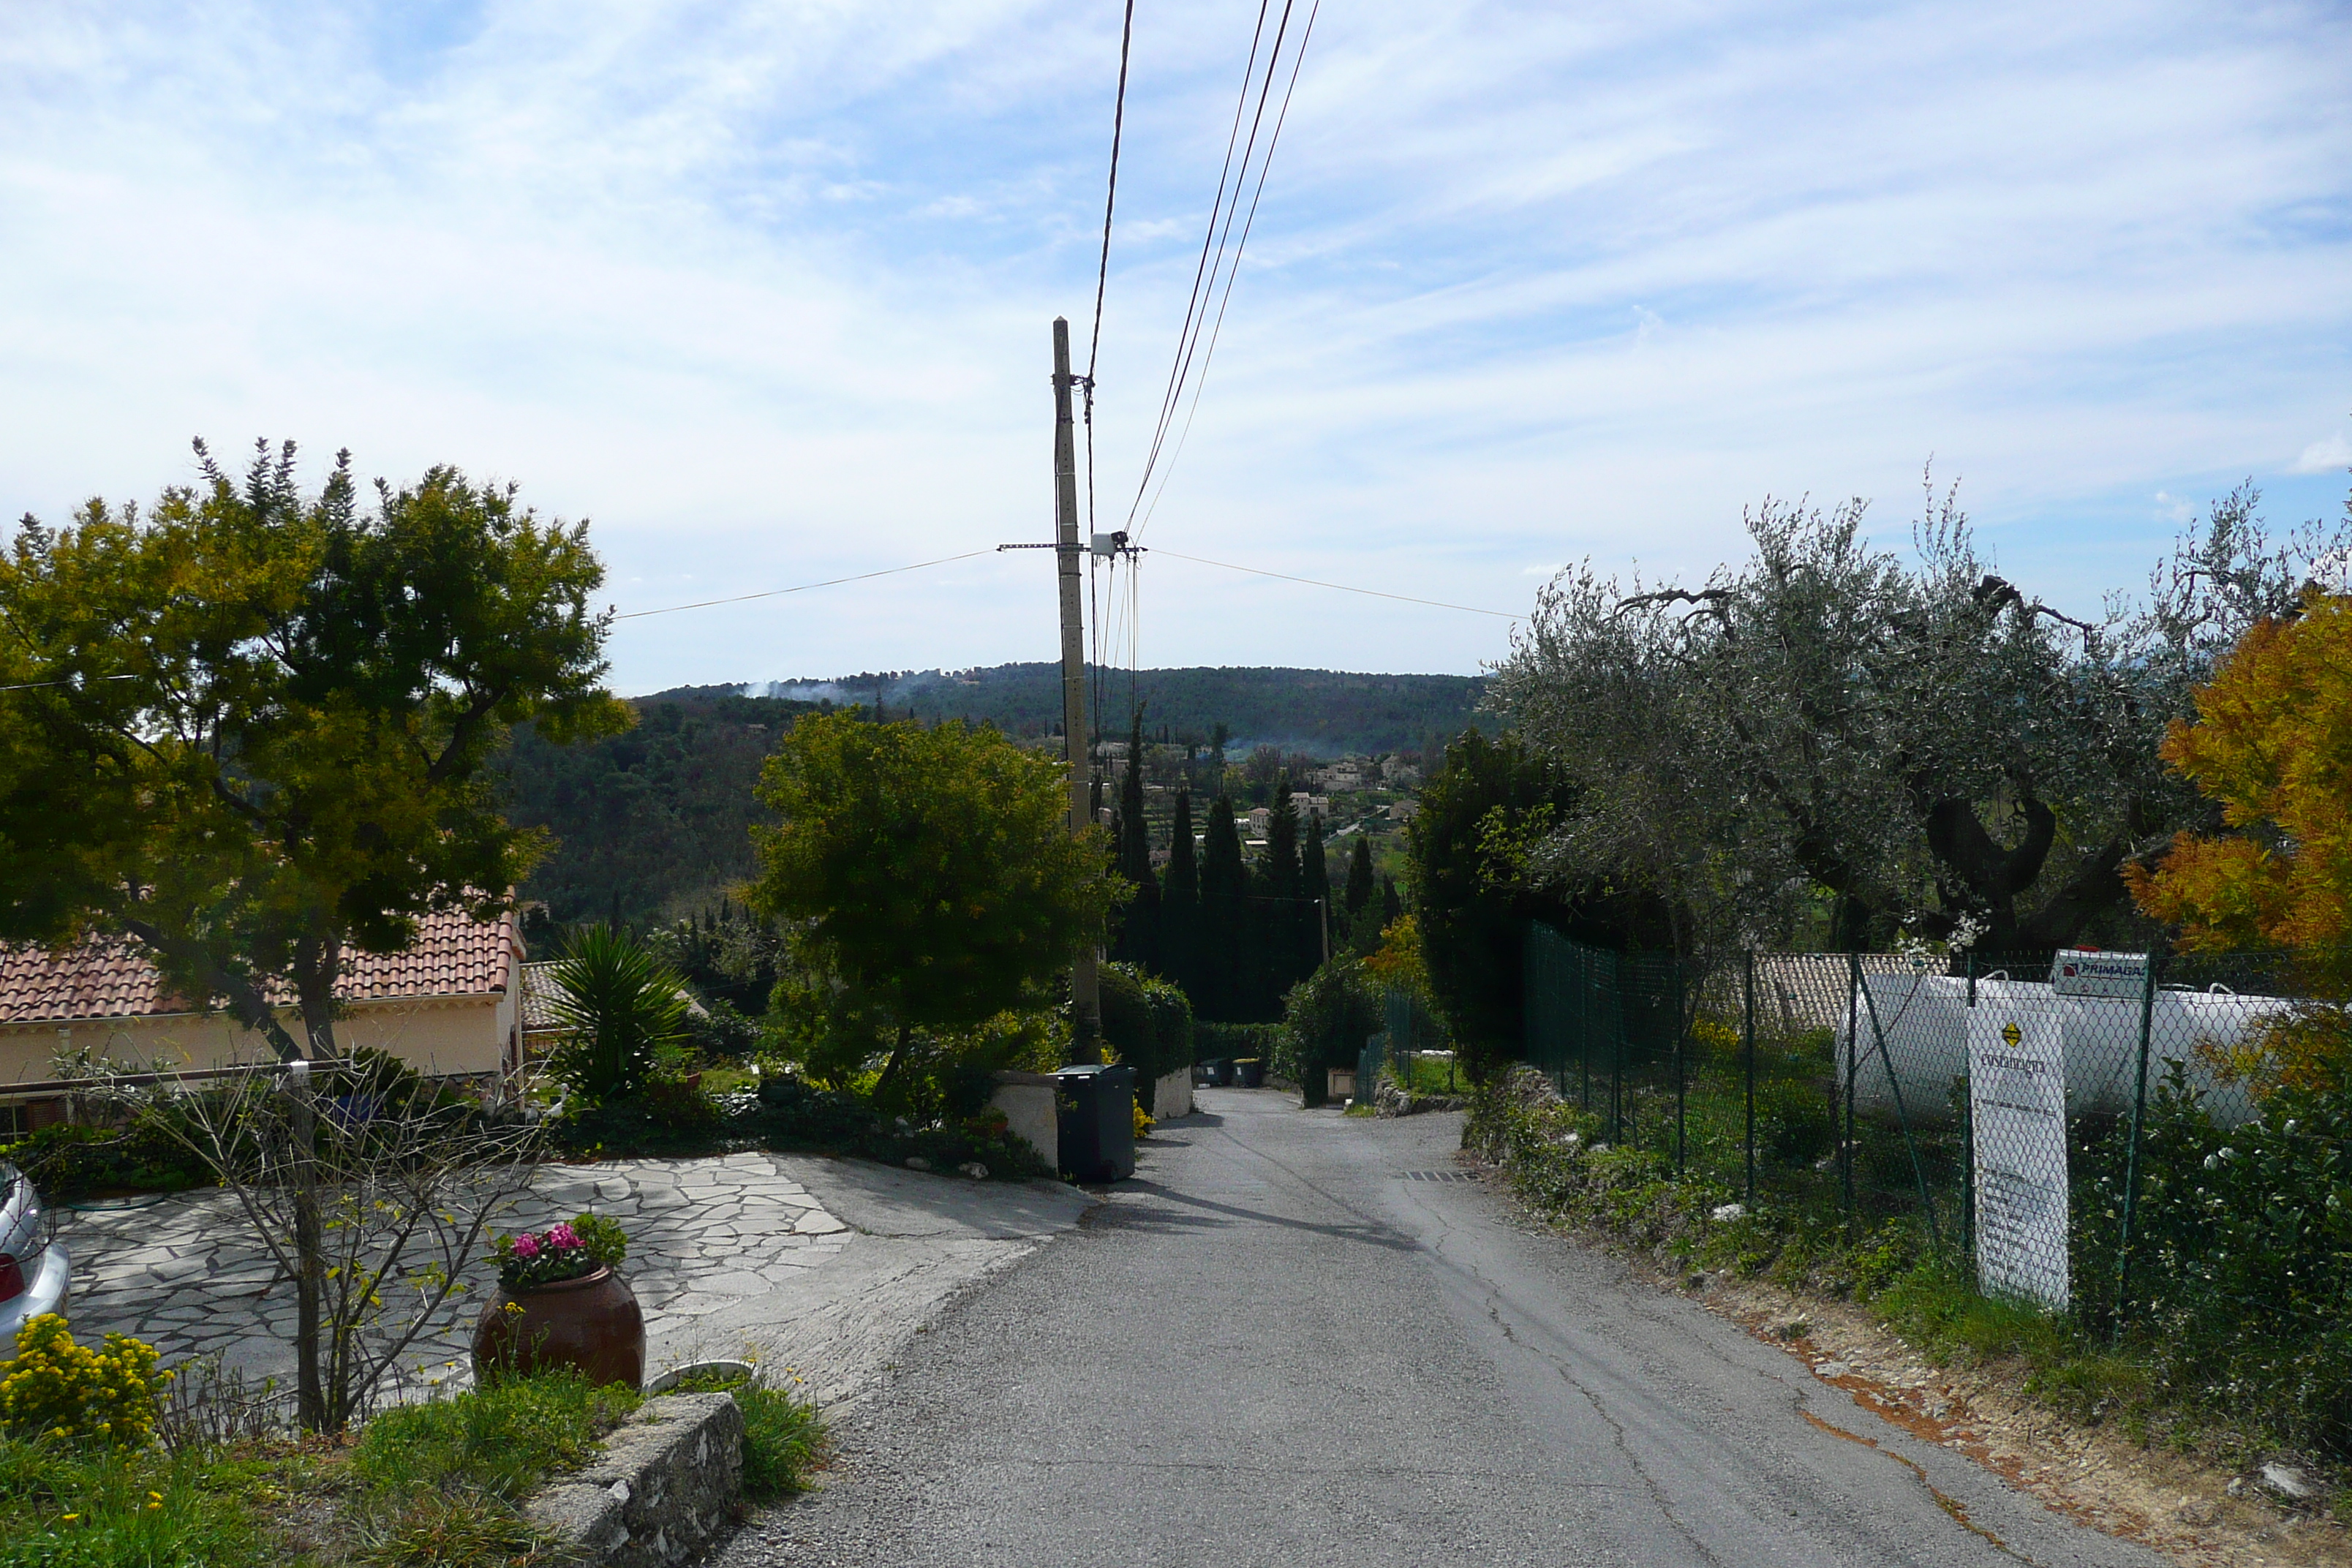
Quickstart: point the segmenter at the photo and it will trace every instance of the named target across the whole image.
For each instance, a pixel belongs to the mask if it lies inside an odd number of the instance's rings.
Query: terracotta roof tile
[[[93,938],[59,954],[34,946],[0,944],[0,1025],[194,1012],[199,1009],[169,988],[135,942],[125,938]],[[434,914],[419,920],[416,941],[399,953],[349,955],[336,994],[345,1003],[412,997],[488,994],[508,989],[521,952],[511,910],[488,922],[476,921],[458,910]],[[278,984],[271,989],[272,1002],[288,1006],[294,1001],[290,989]]]

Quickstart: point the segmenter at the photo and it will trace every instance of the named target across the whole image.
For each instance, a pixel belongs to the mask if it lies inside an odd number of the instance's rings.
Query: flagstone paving
[[[852,1234],[795,1176],[807,1163],[757,1152],[697,1160],[619,1162],[545,1167],[505,1225],[541,1226],[590,1207],[620,1222],[630,1237],[625,1276],[645,1310],[653,1370],[689,1351],[704,1321],[776,1295],[842,1252]],[[291,1386],[294,1293],[245,1221],[234,1194],[217,1191],[94,1203],[63,1212],[59,1234],[73,1258],[72,1320],[78,1335],[119,1331],[150,1342],[170,1361],[214,1356],[252,1382],[272,1377]],[[412,1385],[467,1379],[466,1348],[475,1317],[495,1281],[486,1259],[467,1271],[471,1290],[456,1298],[403,1363]]]

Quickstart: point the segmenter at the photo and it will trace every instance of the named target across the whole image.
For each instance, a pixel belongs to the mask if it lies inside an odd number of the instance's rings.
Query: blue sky
[[[1199,415],[1143,541],[1166,550],[1516,612],[1561,563],[1695,576],[1741,548],[1740,509],[1767,496],[1871,497],[1876,536],[1904,543],[1930,458],[2011,574],[2078,610],[2138,584],[2182,520],[2251,476],[2274,525],[2341,511],[2352,448],[2352,13],[2321,5],[1444,5],[1332,0],[1322,12]],[[399,479],[438,460],[514,479],[545,512],[592,517],[624,612],[827,578],[1045,534],[1050,525],[1048,321],[1090,312],[1119,11],[1101,4],[51,5],[0,0],[0,505],[57,518],[82,495],[143,496],[188,475],[191,435],[229,449],[265,433]],[[1140,1],[1100,372],[1098,494],[1124,516],[1175,340],[1256,6]],[[1026,552],[751,605],[622,622],[612,648],[620,689],[1054,657],[1049,558]],[[1161,555],[1145,563],[1132,630],[1141,661],[1470,671],[1507,651],[1504,622],[1231,575]]]

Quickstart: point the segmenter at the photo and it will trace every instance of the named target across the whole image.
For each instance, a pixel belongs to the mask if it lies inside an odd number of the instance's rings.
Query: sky
[[[2352,12],[2338,4],[1658,4],[1646,6],[1332,0],[1318,16],[1216,351],[1129,580],[1103,584],[1097,630],[1114,661],[1471,673],[1508,654],[1511,621],[1237,574],[1182,555],[1516,615],[1569,562],[1651,582],[1696,576],[1744,553],[1741,512],[1769,497],[1870,498],[1873,537],[1904,547],[1930,463],[2008,575],[2079,614],[2145,581],[2179,528],[2250,478],[2274,528],[2343,514],[2352,447]],[[1065,314],[1087,356],[1119,45],[1118,0],[212,5],[0,3],[0,507],[58,521],[85,496],[144,499],[194,473],[189,441],[297,440],[315,480],[336,447],[395,482],[438,462],[518,483],[542,514],[587,519],[608,567],[616,689],[1051,658],[1058,652],[1050,554],[992,550],[1052,530],[1050,320]],[[1170,370],[1252,39],[1256,4],[1139,0],[1097,376],[1094,487],[1099,528],[1127,522]],[[752,602],[650,616],[633,614],[975,552],[974,560]]]

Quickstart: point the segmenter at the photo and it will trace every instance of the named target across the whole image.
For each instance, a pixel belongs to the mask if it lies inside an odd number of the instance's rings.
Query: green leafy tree
[[[445,467],[363,507],[344,453],[317,496],[299,492],[291,443],[235,479],[202,453],[204,483],[166,490],[152,510],[91,500],[60,530],[26,519],[0,571],[0,668],[18,689],[0,700],[0,936],[61,943],[92,931],[133,937],[184,994],[221,1006],[289,1059],[305,1054],[270,1005],[273,989],[292,994],[312,1057],[333,1057],[334,986],[347,953],[403,949],[421,915],[456,908],[488,918],[545,847],[544,834],[511,827],[499,815],[487,765],[515,724],[528,721],[558,742],[626,728],[628,712],[601,687],[607,622],[588,605],[604,575],[582,525],[542,522],[505,487],[478,486]]]
[[[336,985],[347,954],[404,949],[422,915],[453,909],[491,917],[546,843],[499,816],[487,763],[516,724],[530,721],[555,742],[625,729],[628,712],[601,688],[608,619],[588,608],[604,575],[581,524],[542,523],[504,487],[471,485],[456,468],[436,468],[406,489],[379,483],[365,508],[344,452],[315,497],[297,486],[290,442],[273,461],[265,444],[240,479],[221,469],[198,443],[204,483],[167,489],[151,510],[90,500],[59,530],[26,518],[0,572],[0,937],[63,945],[95,931],[135,940],[172,985],[206,1009],[218,1005],[288,1059],[335,1058]],[[339,1422],[327,1213],[317,1127],[299,1088],[278,1171],[290,1206],[285,1237],[296,1296],[297,1395],[302,1421],[315,1427]],[[306,1038],[298,1043],[274,1005],[290,993]],[[273,1249],[279,1237],[250,1204],[247,1217]]]
[[[1100,943],[1118,892],[1099,829],[1069,835],[1063,765],[1018,748],[995,731],[951,722],[928,729],[910,723],[870,724],[849,713],[802,718],[767,763],[758,793],[779,824],[754,831],[761,874],[747,893],[752,908],[786,922],[795,957],[840,1002],[841,1015],[876,1029],[890,1051],[877,1094],[891,1094],[916,1030],[967,1037],[993,1016],[1028,1005],[1084,947]]]
[[[1561,914],[1557,901],[1532,889],[1524,875],[1526,845],[1546,830],[1562,805],[1556,772],[1507,734],[1495,742],[1472,730],[1447,750],[1442,769],[1427,783],[1410,829],[1409,874],[1421,944],[1435,1001],[1476,1076],[1497,1060],[1517,1055],[1523,1032],[1523,945],[1528,919]]]
[[[1380,996],[1361,960],[1336,954],[1334,960],[1292,988],[1286,997],[1276,1053],[1276,1069],[1298,1083],[1306,1104],[1320,1104],[1325,1100],[1328,1068],[1354,1067],[1369,1039],[1384,1026]],[[1371,1087],[1365,1084],[1359,1091],[1369,1096]]]

